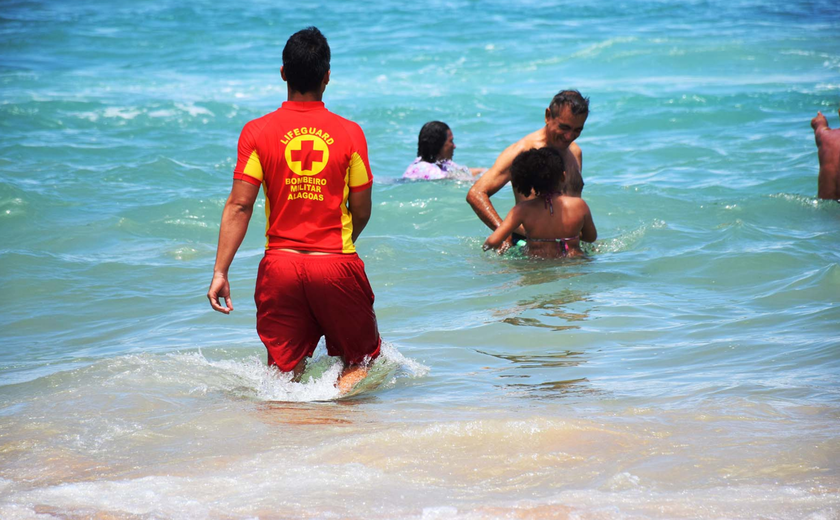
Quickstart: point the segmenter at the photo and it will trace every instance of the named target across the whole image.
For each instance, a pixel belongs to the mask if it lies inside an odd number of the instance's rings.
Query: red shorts
[[[259,266],[255,295],[257,311],[257,331],[268,352],[268,365],[276,365],[281,371],[290,371],[303,359],[312,355],[321,336],[326,336],[327,353],[331,356],[341,356],[347,364],[359,364],[367,357],[374,359],[380,353],[380,338],[375,314],[373,309],[374,295],[364,270],[364,264],[357,254],[336,254],[324,255],[304,254],[268,249]]]

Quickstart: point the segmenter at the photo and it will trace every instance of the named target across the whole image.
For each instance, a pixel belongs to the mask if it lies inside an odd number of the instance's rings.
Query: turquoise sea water
[[[584,2],[254,3],[225,7],[212,2],[2,2],[0,27],[0,518],[297,518],[840,519],[840,203],[815,200],[818,163],[809,121],[820,109],[837,128],[840,103],[840,6],[829,0],[783,2],[634,0],[609,4]],[[262,201],[231,271],[235,312],[227,317],[211,311],[204,295],[211,277],[220,213],[230,187],[238,132],[247,121],[275,109],[286,97],[279,71],[282,47],[290,33],[313,23],[324,31],[333,48],[332,79],[324,98],[328,108],[363,125],[376,181],[373,218],[357,244],[376,295],[376,310],[387,349],[364,388],[353,398],[335,400],[336,365],[321,351],[303,383],[293,383],[264,367],[265,353],[255,333],[253,286],[263,241]],[[425,121],[441,118],[454,129],[458,163],[489,167],[503,147],[543,125],[543,112],[554,92],[571,86],[591,97],[591,114],[581,138],[585,192],[601,237],[586,260],[556,263],[480,252],[488,232],[465,202],[467,182],[405,183],[397,180],[415,153],[417,132]],[[492,199],[503,215],[514,201],[507,187]]]

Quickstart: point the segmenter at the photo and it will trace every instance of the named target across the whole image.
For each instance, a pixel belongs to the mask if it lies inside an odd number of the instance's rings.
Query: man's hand
[[[230,294],[230,287],[226,276],[220,273],[215,273],[208,291],[207,296],[210,301],[211,307],[215,310],[222,313],[227,314],[234,310]],[[224,306],[222,304],[223,300]]]
[[[227,275],[231,263],[246,234],[253,208],[260,186],[244,180],[234,180],[231,192],[225,204],[220,227],[219,240],[214,268],[214,274],[207,296],[213,309],[224,314],[229,314],[233,309]],[[225,305],[219,305],[223,299]]]

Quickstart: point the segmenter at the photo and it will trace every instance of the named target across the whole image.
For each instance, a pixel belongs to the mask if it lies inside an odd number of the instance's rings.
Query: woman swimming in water
[[[430,121],[423,126],[418,137],[418,156],[409,166],[403,175],[403,179],[420,180],[432,180],[447,179],[470,180],[484,172],[486,168],[470,168],[457,164],[452,160],[456,147],[453,134],[448,125],[439,121]]]
[[[511,181],[515,190],[532,198],[517,203],[510,211],[502,223],[488,238],[483,246],[484,250],[499,248],[507,237],[521,225],[526,231],[526,252],[529,256],[543,258],[573,257],[583,255],[579,241],[594,242],[597,238],[597,231],[588,206],[582,198],[564,195],[565,167],[561,153],[552,148],[530,149],[518,155],[511,164]]]

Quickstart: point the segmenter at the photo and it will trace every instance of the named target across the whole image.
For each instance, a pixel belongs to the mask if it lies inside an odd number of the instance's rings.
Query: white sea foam
[[[133,119],[142,113],[141,111],[133,108],[123,107],[109,107],[104,110],[103,116],[107,118],[121,118],[119,119],[129,120]]]
[[[192,103],[176,103],[175,106],[179,109],[185,112],[194,117],[200,115],[205,115],[214,116],[213,112],[206,108],[198,106],[196,106]]]
[[[343,368],[340,359],[327,356],[323,339],[299,381],[293,381],[291,374],[279,372],[256,357],[250,357],[243,360],[209,360],[200,352],[169,355],[174,358],[187,363],[215,368],[222,371],[221,377],[211,379],[207,382],[219,389],[262,401],[306,402],[335,400],[342,397],[335,385]],[[351,394],[355,395],[394,385],[398,377],[422,377],[428,373],[428,367],[405,357],[390,343],[383,341],[380,356],[370,365],[369,374]]]
[[[161,109],[157,110],[153,110],[148,112],[148,116],[154,118],[169,118],[173,117],[176,113],[174,110],[168,109]]]
[[[615,253],[629,250],[642,240],[649,231],[653,229],[662,229],[668,226],[664,220],[656,219],[650,223],[633,230],[624,232],[615,237],[602,239],[591,245],[584,244],[584,249],[597,253]]]

